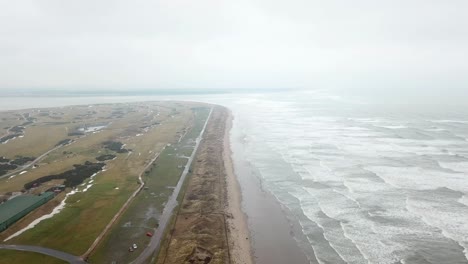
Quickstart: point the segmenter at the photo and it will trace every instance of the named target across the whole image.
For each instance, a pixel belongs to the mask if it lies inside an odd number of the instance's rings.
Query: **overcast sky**
[[[247,88],[296,88],[313,89],[329,86],[364,87],[402,87],[422,89],[468,89],[468,0],[328,0],[324,1],[310,0],[134,0],[130,1],[114,0],[0,0],[0,90],[18,89],[155,89],[220,88],[224,89]]]

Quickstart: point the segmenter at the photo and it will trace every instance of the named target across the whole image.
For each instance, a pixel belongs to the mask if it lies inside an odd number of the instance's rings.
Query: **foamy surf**
[[[314,253],[313,257],[320,263],[425,263],[466,263],[467,228],[461,219],[468,219],[468,188],[466,176],[468,172],[468,125],[463,118],[428,118],[424,115],[409,113],[394,113],[388,117],[384,111],[378,116],[369,113],[343,109],[353,109],[354,105],[343,106],[319,96],[303,98],[291,96],[286,99],[274,96],[253,98],[243,98],[233,103],[226,103],[233,111],[235,117],[242,119],[238,128],[245,136],[241,141],[246,147],[246,159],[258,170],[263,188],[277,197],[279,202],[290,210],[292,215],[301,226],[306,239],[298,244],[309,244]]]

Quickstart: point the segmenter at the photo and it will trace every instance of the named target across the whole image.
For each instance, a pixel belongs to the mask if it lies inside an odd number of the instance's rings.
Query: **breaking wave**
[[[241,99],[229,106],[234,110],[234,115],[242,119],[243,129],[249,138],[245,142],[249,160],[259,170],[263,186],[276,196],[280,202],[290,210],[302,227],[303,232],[319,263],[435,263],[468,263],[468,183],[468,115],[464,117],[429,118],[418,113],[391,113],[371,115],[362,111],[348,111],[346,107],[332,103],[327,105],[320,96],[310,101],[297,97],[281,98],[273,96]]]

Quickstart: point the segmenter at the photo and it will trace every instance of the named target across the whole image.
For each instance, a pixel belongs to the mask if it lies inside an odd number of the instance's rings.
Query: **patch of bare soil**
[[[206,264],[210,263],[211,260],[213,255],[211,252],[205,249],[200,247],[196,247],[193,251],[191,255],[187,258],[187,262],[194,264],[198,263],[202,264]]]

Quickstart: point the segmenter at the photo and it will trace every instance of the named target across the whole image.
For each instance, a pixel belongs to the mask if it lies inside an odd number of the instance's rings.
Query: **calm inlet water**
[[[173,99],[206,101],[227,106],[232,110],[235,118],[232,135],[232,144],[241,144],[243,151],[234,155],[238,159],[244,159],[255,173],[250,177],[257,177],[262,189],[272,194],[278,200],[291,223],[299,228],[299,232],[291,232],[295,241],[313,263],[431,263],[435,264],[452,263],[468,263],[468,108],[427,105],[395,105],[363,99],[358,100],[319,92],[291,93],[173,97]],[[255,226],[256,216],[247,205],[256,201],[243,201],[251,228]],[[253,229],[254,249],[259,253],[264,243]],[[122,97],[115,99],[106,98],[103,102],[126,101],[135,101],[139,99]],[[72,100],[85,102],[86,98]],[[262,258],[258,256],[257,261],[262,264]],[[161,99],[147,97],[143,100]],[[268,241],[273,248],[275,241]],[[35,107],[30,101],[27,107]],[[95,104],[100,99],[92,99]]]

